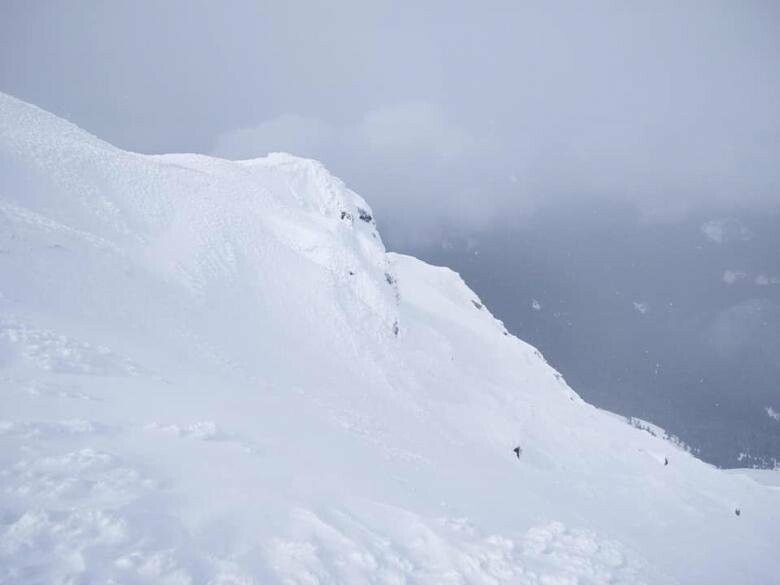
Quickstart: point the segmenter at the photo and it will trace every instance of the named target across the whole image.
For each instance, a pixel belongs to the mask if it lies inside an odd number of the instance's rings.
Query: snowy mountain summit
[[[657,584],[766,584],[780,582],[780,490],[741,473],[725,473],[696,459],[648,425],[649,432],[583,402],[533,348],[507,333],[456,273],[385,251],[370,206],[317,163],[281,153],[239,163],[196,155],[148,156],[122,151],[35,107],[0,93],[0,583],[331,584]]]

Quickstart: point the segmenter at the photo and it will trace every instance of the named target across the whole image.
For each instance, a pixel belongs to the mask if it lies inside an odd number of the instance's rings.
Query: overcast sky
[[[540,204],[585,198],[627,201],[648,221],[678,221],[694,207],[773,206],[780,203],[780,4],[772,0],[749,2],[538,2],[254,1],[75,1],[3,0],[0,4],[0,89],[68,118],[114,144],[142,152],[194,151],[248,159],[278,149],[321,159],[372,203],[384,228],[399,242],[423,238],[450,228],[477,232],[530,213]]]

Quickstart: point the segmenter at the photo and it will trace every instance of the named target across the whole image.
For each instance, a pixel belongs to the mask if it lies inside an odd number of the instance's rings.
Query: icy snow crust
[[[283,154],[238,163],[193,155],[147,156],[124,152],[33,106],[0,94],[0,583],[429,584],[780,583],[780,493],[777,483],[719,471],[664,440],[584,403],[534,349],[506,332],[455,272],[385,252],[368,205],[318,163]]]

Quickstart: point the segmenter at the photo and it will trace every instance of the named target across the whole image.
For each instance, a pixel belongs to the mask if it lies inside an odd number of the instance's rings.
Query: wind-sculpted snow
[[[240,163],[193,155],[148,156],[124,152],[39,109],[0,94],[0,583],[429,584],[773,583],[780,575],[775,543],[780,535],[780,493],[773,478],[718,471],[665,439],[662,431],[646,432],[583,402],[536,350],[509,334],[456,273],[385,251],[370,206],[317,163],[281,153]]]
[[[13,351],[16,358],[42,370],[66,373],[78,373],[109,376],[134,376],[141,375],[141,368],[131,360],[114,354],[109,347],[93,345],[75,340],[51,330],[40,330],[15,320],[0,316],[0,343],[7,353]],[[6,359],[10,359],[11,355],[6,355]]]

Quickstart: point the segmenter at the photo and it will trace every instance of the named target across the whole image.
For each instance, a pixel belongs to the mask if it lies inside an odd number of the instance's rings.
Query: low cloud
[[[287,113],[254,126],[236,129],[217,136],[212,151],[213,155],[231,159],[255,158],[274,151],[286,151],[300,156],[317,158],[364,196],[379,214],[379,220],[396,227],[396,237],[420,241],[448,226],[477,232],[493,222],[504,198],[497,196],[502,191],[492,187],[489,171],[479,159],[480,149],[484,148],[473,135],[456,123],[443,106],[423,101],[415,101],[370,110],[355,123],[336,126],[317,119]],[[513,185],[507,177],[502,182]]]
[[[442,107],[427,102],[412,102],[368,111],[356,124],[335,126],[318,119],[294,114],[285,114],[253,126],[235,129],[218,136],[212,150],[213,155],[231,159],[254,158],[275,151],[286,151],[299,156],[319,156],[325,159],[359,155],[361,164],[375,157],[395,164],[403,160],[413,160],[422,164],[434,162],[454,162],[473,147],[473,142],[468,133],[451,121]]]
[[[766,3],[657,6],[628,7],[596,2],[585,11],[515,2],[496,12],[475,6],[421,6],[410,20],[386,25],[381,9],[365,28],[347,19],[335,23],[347,32],[361,30],[360,51],[344,52],[345,62],[332,63],[318,44],[304,59],[278,67],[280,95],[270,104],[231,122],[240,129],[224,132],[214,141],[214,153],[244,159],[280,149],[320,159],[374,205],[382,225],[417,240],[439,232],[478,232],[505,223],[525,221],[540,207],[566,211],[574,207],[598,214],[624,208],[646,223],[675,223],[692,218],[715,218],[702,232],[709,242],[725,243],[750,237],[728,218],[751,212],[780,208],[780,114],[776,104],[780,83],[776,56],[780,44],[771,23],[777,20],[777,8]],[[285,76],[295,71],[295,84]]]
[[[653,128],[584,127],[558,128],[558,135],[539,124],[527,124],[515,134],[510,131],[517,121],[490,121],[483,126],[455,122],[454,114],[438,103],[414,101],[369,110],[352,123],[336,124],[317,118],[291,113],[223,133],[215,139],[211,154],[233,159],[253,158],[278,150],[321,160],[367,199],[385,221],[408,238],[419,239],[444,229],[476,233],[499,222],[521,218],[541,206],[577,205],[586,200],[594,210],[612,205],[633,207],[638,218],[650,223],[683,221],[694,212],[716,214],[738,210],[780,206],[780,158],[764,152],[754,144],[734,142],[731,137],[702,130],[696,139],[681,144],[664,138]],[[701,233],[707,241],[719,244],[749,240],[753,234],[737,220],[727,216],[701,225]],[[751,159],[777,157],[776,169],[767,165],[758,173]]]
[[[764,353],[775,356],[780,354],[780,333],[775,325],[780,321],[780,306],[770,300],[755,298],[746,300],[730,307],[718,313],[710,327],[707,334],[709,343],[722,357],[737,357],[744,352],[759,353]]]
[[[468,153],[474,146],[472,138],[465,131],[450,120],[442,108],[429,103],[415,102],[392,107],[385,107],[370,111],[356,129],[356,133],[374,152],[378,156],[387,156],[392,160],[402,157],[420,158],[422,160],[455,161],[461,156]]]
[[[305,157],[313,157],[325,152],[338,143],[338,137],[335,129],[321,121],[293,114],[287,114],[266,121],[256,126],[235,129],[218,136],[211,152],[217,156],[234,160],[255,158],[270,152],[281,151],[293,153]]]

